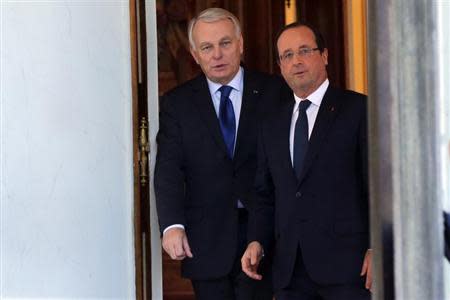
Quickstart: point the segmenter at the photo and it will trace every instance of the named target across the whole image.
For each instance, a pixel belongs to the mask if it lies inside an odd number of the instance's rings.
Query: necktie
[[[221,92],[219,114],[219,120],[220,126],[225,143],[227,147],[229,157],[233,158],[234,147],[236,130],[236,124],[233,106],[231,101],[229,97],[230,93],[231,93],[232,87],[223,85],[225,86],[220,87],[219,90]]]
[[[308,121],[306,113],[307,109],[311,103],[309,100],[304,100],[299,103],[298,112],[298,116],[295,127],[294,140],[294,150],[293,148],[294,156],[293,164],[295,173],[299,180],[301,174],[308,145]]]

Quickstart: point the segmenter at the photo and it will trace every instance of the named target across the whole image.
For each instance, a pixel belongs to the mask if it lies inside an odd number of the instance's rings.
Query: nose
[[[216,59],[220,59],[222,56],[222,49],[221,51],[220,47],[214,47],[213,52],[213,58]]]
[[[299,52],[295,52],[294,57],[294,64],[299,64],[303,63],[303,58],[300,54]]]

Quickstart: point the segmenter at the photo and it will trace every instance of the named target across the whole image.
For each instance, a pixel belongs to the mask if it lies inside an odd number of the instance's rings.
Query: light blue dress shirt
[[[225,85],[232,87],[232,90],[229,97],[232,103],[236,122],[236,126],[235,141],[237,141],[237,135],[239,124],[239,120],[242,103],[243,89],[243,73],[244,71],[242,67],[240,67],[237,73],[231,81]],[[221,93],[218,89],[223,85],[214,82],[209,79],[207,79],[209,89],[217,117],[219,117],[220,99]]]

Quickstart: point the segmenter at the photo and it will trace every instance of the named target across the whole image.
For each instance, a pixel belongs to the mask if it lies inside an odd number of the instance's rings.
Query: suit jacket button
[[[295,193],[296,198],[300,198],[302,195],[302,193],[300,192],[296,192],[296,195]]]

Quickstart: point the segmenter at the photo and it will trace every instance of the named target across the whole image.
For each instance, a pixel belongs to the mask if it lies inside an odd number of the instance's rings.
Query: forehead
[[[199,20],[195,25],[193,29],[193,39],[196,44],[207,42],[213,42],[221,39],[225,37],[230,37],[235,36],[235,30],[234,25],[231,20],[227,19],[217,20],[219,21],[210,22],[206,22]]]
[[[303,46],[312,48],[317,46],[315,39],[314,34],[312,30],[305,26],[301,26],[299,27],[291,28],[283,32],[280,36],[277,42],[278,51],[281,53],[289,49],[296,49]]]

